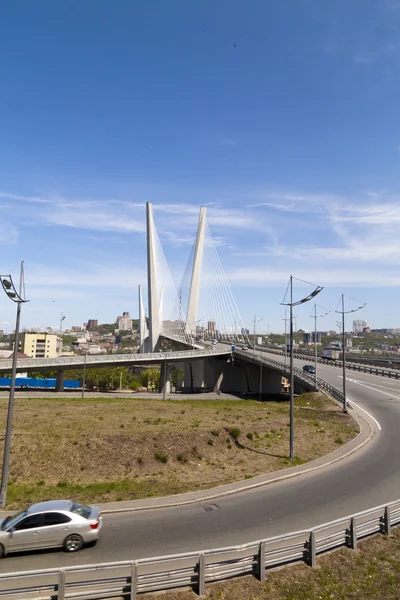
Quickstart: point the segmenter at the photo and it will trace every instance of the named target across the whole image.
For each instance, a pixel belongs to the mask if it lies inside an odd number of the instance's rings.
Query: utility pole
[[[12,280],[11,275],[0,276],[1,283],[4,290],[7,295],[13,302],[17,303],[17,309],[14,346],[12,365],[12,374],[10,388],[7,417],[6,431],[4,448],[0,494],[0,503],[2,508],[6,507],[7,498],[7,491],[9,471],[10,456],[12,432],[12,426],[14,405],[17,362],[17,358],[19,345],[19,332],[20,326],[21,304],[28,301],[23,298],[24,278],[24,262],[22,260],[20,270],[19,294],[16,290]]]
[[[264,319],[262,318],[258,319],[256,318],[256,314],[254,314],[253,325],[253,350],[254,354],[255,352],[256,331],[256,323],[261,321]]]
[[[285,295],[284,300],[281,304],[289,307],[290,311],[290,342],[289,340],[290,348],[290,450],[290,460],[294,460],[295,455],[294,452],[294,384],[293,338],[293,306],[299,305],[307,302],[317,295],[323,288],[321,286],[317,286],[312,293],[298,301],[293,301],[293,277],[291,274]],[[289,290],[289,302],[285,302],[287,296]],[[315,285],[308,282],[302,282],[311,285]]]
[[[360,310],[366,306],[366,303],[364,303],[357,308],[349,311],[345,311],[345,307],[344,294],[341,294],[341,310],[334,311],[342,315],[341,329],[342,327],[342,354],[343,362],[342,366],[343,388],[343,412],[347,414],[346,380],[346,346],[345,323],[345,314],[356,312]],[[357,299],[356,302],[360,302]]]
[[[290,460],[294,460],[294,394],[294,381],[293,358],[293,278],[294,277],[290,276]]]
[[[314,356],[315,364],[315,385],[317,388],[317,361],[318,357],[317,350],[317,318],[319,317],[323,317],[329,314],[331,312],[329,311],[319,315],[317,315],[317,304],[314,304],[314,315],[310,316],[315,319],[314,326],[314,337],[315,357]]]
[[[84,399],[85,386],[86,376],[86,366],[87,356],[87,352],[85,349],[84,360],[84,368],[83,372],[82,389],[82,399]]]
[[[285,324],[285,348],[284,352],[285,358],[285,367],[287,364],[287,345],[288,347],[287,338],[287,323],[289,319],[287,317],[287,310],[285,310],[285,317],[281,320],[284,320]]]

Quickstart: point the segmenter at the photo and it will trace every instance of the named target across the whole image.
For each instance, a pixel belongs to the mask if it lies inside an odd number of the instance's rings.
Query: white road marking
[[[381,430],[381,427],[378,421],[367,411],[357,403],[351,399],[349,397],[348,399],[350,403],[351,404],[356,406],[368,415],[376,424],[379,430]]]
[[[377,390],[373,389],[373,391],[377,391],[378,393],[383,394],[389,397],[399,399],[400,401],[400,396],[396,396],[396,395],[381,391],[382,390]],[[356,382],[354,382],[358,385],[360,385],[369,389],[371,389],[371,387],[369,385],[361,383],[358,381]]]
[[[392,398],[395,398],[400,400],[400,396],[396,396],[396,395],[392,393],[384,392],[378,389],[375,389],[375,387],[384,387],[377,384],[366,384],[354,379],[348,378],[346,376],[346,380],[348,381],[367,388],[377,392],[388,396]],[[342,375],[338,377],[342,378]]]

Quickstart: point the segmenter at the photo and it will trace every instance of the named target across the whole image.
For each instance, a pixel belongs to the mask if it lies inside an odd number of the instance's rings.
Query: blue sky
[[[400,247],[400,0],[338,0],[329,3],[318,0],[208,0],[84,1],[22,0],[3,5],[0,26],[0,141],[1,271],[7,272],[25,260],[28,303],[23,310],[24,326],[57,325],[61,311],[66,315],[65,328],[93,317],[107,323],[126,310],[137,316],[137,283],[146,283],[145,201],[153,202],[158,230],[177,285],[191,249],[200,205],[208,206],[209,226],[218,243],[219,254],[242,317],[248,327],[255,312],[273,330],[283,330],[281,303],[289,274],[326,286],[319,298],[320,305],[334,310],[342,292],[369,304],[358,316],[374,327],[399,327]],[[0,301],[1,321],[10,330],[15,310],[5,296]],[[298,308],[298,327],[311,328],[311,305]],[[321,322],[321,328],[335,328],[334,313]]]

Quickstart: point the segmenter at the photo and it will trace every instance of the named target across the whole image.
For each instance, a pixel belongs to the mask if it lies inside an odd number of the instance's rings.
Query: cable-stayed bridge
[[[205,341],[235,340],[248,341],[238,309],[234,299],[217,250],[217,244],[210,231],[207,221],[206,206],[200,209],[197,234],[180,286],[177,288],[168,265],[156,227],[153,214],[153,207],[151,203],[146,203],[147,245],[147,276],[148,316],[145,315],[141,285],[139,288],[139,318],[140,352],[156,352],[160,347],[162,338],[196,348],[201,348]]]
[[[231,349],[231,342],[248,342],[247,334],[231,291],[217,250],[218,242],[213,238],[208,225],[206,206],[200,209],[197,233],[180,285],[176,286],[163,250],[154,220],[152,203],[146,203],[147,249],[147,277],[148,315],[145,314],[142,289],[139,284],[139,329],[140,345],[138,354],[124,355],[60,357],[52,359],[18,359],[17,372],[56,370],[56,391],[63,391],[64,371],[74,369],[159,364],[161,369],[160,386],[164,393],[169,393],[169,370],[173,365],[182,367],[184,373],[184,391],[202,391],[207,390],[250,393],[258,390],[259,394],[279,394],[281,390],[281,381],[286,372],[282,366],[261,356]],[[296,385],[308,389],[313,386],[300,372],[295,381]],[[11,368],[11,361],[1,361],[0,370],[7,373]]]

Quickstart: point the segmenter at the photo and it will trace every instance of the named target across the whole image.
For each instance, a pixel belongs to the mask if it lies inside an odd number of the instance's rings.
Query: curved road
[[[353,400],[375,418],[382,428],[371,443],[348,459],[311,474],[216,500],[217,510],[205,513],[201,504],[105,516],[101,539],[96,547],[85,549],[75,555],[53,552],[12,556],[0,562],[0,572],[6,572],[72,565],[134,559],[238,544],[290,531],[306,528],[400,498],[400,458],[397,452],[400,420],[400,381],[352,371],[348,373],[347,391],[349,402]],[[318,375],[337,387],[341,387],[341,369],[320,365]],[[295,360],[297,366],[302,366],[305,361]]]

